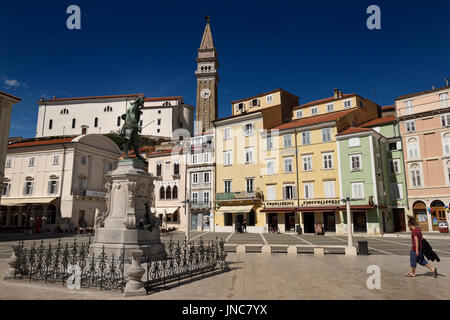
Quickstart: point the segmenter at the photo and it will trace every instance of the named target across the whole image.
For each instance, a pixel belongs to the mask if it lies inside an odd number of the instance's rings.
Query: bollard
[[[17,263],[17,256],[16,254],[18,250],[18,245],[13,245],[12,247],[13,251],[11,256],[7,261],[9,265],[10,266],[3,279],[4,280],[10,279],[14,279],[15,278],[15,274]]]
[[[139,249],[135,249],[130,252],[132,256],[132,263],[126,272],[128,277],[128,281],[127,281],[123,297],[146,296],[147,292],[142,281],[142,277],[145,273],[145,269],[141,265],[141,258],[143,251]]]

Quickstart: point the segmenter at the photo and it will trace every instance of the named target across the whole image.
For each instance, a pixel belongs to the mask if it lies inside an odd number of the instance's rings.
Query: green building
[[[401,142],[395,116],[392,115],[372,120],[358,127],[351,127],[341,133],[337,136],[338,148],[341,199],[350,198],[350,202],[353,219],[353,229],[356,233],[361,232],[373,235],[392,232],[406,231],[405,215],[407,202],[405,174]],[[344,214],[344,224],[347,225],[346,216]]]

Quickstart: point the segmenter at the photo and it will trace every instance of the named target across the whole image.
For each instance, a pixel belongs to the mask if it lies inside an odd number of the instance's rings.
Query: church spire
[[[199,50],[215,49],[211,31],[210,24],[209,25],[210,17],[208,16],[205,17],[206,21],[206,25],[202,39],[202,40]]]

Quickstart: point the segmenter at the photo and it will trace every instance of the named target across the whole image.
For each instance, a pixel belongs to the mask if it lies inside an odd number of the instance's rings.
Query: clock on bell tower
[[[200,134],[212,128],[212,121],[217,120],[218,113],[217,90],[217,86],[219,81],[219,77],[217,72],[219,65],[217,58],[217,52],[214,45],[209,21],[210,19],[207,15],[206,20],[206,25],[200,47],[198,50],[197,65],[197,69],[195,73],[197,80],[196,120],[195,127],[195,134]]]

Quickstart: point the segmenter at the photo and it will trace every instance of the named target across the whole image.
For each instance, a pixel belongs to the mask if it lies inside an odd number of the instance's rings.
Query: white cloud
[[[19,87],[20,85],[19,81],[11,79],[5,79],[4,82],[7,86],[12,87]]]

